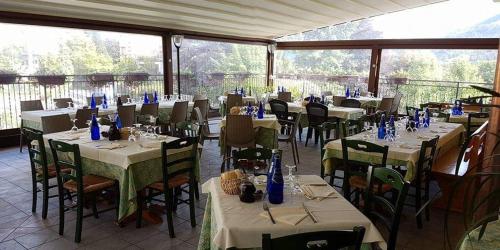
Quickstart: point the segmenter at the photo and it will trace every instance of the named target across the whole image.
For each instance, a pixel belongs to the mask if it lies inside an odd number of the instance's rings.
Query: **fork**
[[[273,224],[277,224],[276,223],[271,213],[267,203],[265,202],[263,202],[263,208],[266,212],[267,211],[268,214]]]

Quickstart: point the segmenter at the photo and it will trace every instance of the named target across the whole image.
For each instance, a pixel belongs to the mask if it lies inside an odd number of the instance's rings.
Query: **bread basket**
[[[240,185],[242,181],[242,179],[238,178],[234,179],[230,179],[226,180],[225,179],[221,179],[221,185],[222,189],[226,194],[233,195],[239,195],[240,193]]]

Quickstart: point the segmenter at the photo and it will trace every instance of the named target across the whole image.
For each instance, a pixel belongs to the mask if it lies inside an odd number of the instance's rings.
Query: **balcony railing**
[[[136,97],[140,96],[146,91],[151,92],[156,91],[160,94],[164,92],[163,75],[149,75],[147,79],[135,78],[125,75],[112,75],[112,81],[105,80],[107,76],[92,80],[89,76],[73,75],[67,75],[60,85],[48,85],[35,76],[17,76],[13,82],[7,84],[3,82],[0,85],[0,129],[15,128],[20,125],[20,101],[40,99],[47,109],[53,108],[52,99],[57,98],[71,97],[78,106],[87,105],[87,98],[93,93],[100,95],[104,93],[110,98],[114,98],[120,94],[127,94]],[[404,106],[417,106],[421,103],[432,101],[439,102],[448,102],[457,98],[479,95],[479,92],[469,87],[471,84],[492,88],[492,83],[482,83],[451,81],[423,80],[381,78],[379,85],[379,96],[392,95],[397,91],[403,93],[403,97],[400,107],[400,112],[404,112]],[[212,74],[181,74],[181,90],[183,94],[205,94],[209,99],[212,107],[216,107],[218,103],[217,97],[225,92],[244,87],[246,91],[251,90],[253,95],[260,96],[267,91],[273,89],[266,87],[266,76],[261,74],[229,74],[216,73]],[[278,85],[283,86],[292,93],[294,98],[304,97],[312,93],[317,95],[326,90],[332,91],[335,95],[344,93],[346,86],[359,87],[362,91],[367,92],[367,77],[351,76],[290,75],[277,74],[272,81],[275,89]],[[176,79],[174,76],[174,93],[177,93]]]

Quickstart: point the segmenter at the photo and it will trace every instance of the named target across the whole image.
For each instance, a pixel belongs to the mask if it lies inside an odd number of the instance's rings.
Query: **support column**
[[[382,49],[378,48],[374,49],[372,49],[370,67],[369,77],[368,84],[368,91],[373,93],[375,95],[373,96],[378,96],[378,85],[379,77],[380,65]]]
[[[276,48],[276,44],[269,44],[267,47],[267,52],[266,67],[267,65],[266,72],[266,86],[268,86],[268,88],[271,84],[271,76],[274,75],[274,53]]]
[[[165,33],[162,37],[162,46],[163,62],[164,84],[164,94],[167,95],[172,95],[173,93],[173,76],[172,53],[172,35],[169,33]]]

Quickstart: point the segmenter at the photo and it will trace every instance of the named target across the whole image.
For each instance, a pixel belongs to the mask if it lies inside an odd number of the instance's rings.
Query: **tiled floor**
[[[189,213],[186,206],[180,206],[174,217],[175,228],[177,237],[173,239],[169,238],[166,223],[159,225],[151,225],[146,224],[140,229],[136,229],[134,222],[122,228],[114,225],[114,212],[101,213],[99,219],[89,217],[84,219],[83,227],[82,242],[78,244],[73,242],[75,226],[75,212],[66,213],[65,233],[62,237],[58,233],[58,210],[57,199],[50,199],[49,214],[46,220],[41,220],[41,197],[39,196],[37,213],[31,213],[31,176],[27,151],[20,153],[17,148],[0,149],[0,250],[7,249],[74,249],[78,248],[89,249],[196,249],[207,195],[201,195],[201,200],[196,204],[197,224],[196,228],[191,228],[189,221]],[[430,222],[425,222],[422,230],[417,229],[412,209],[407,209],[404,213],[398,239],[398,249],[443,249],[444,228],[443,230],[444,212],[437,209],[432,210]],[[214,176],[218,176],[220,172],[220,164],[219,149],[216,141],[211,142],[207,141],[204,148],[202,161],[202,178],[204,182]],[[298,166],[299,174],[319,174],[319,147],[313,145],[305,148],[303,143],[299,143],[301,162]],[[280,145],[285,151],[285,162],[292,162],[290,147],[284,143]],[[455,214],[452,218],[452,223],[458,223],[460,217]],[[163,220],[167,221],[164,215]]]

